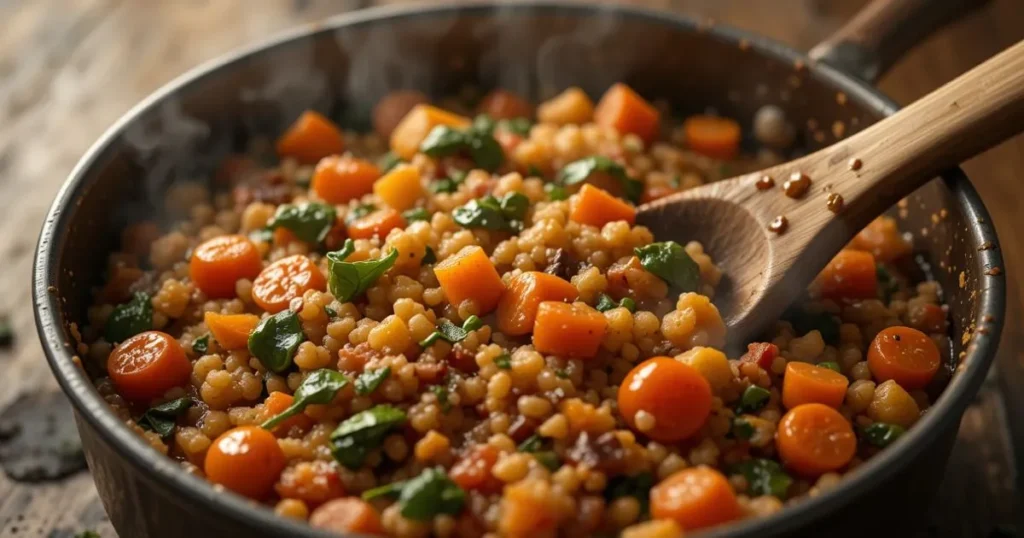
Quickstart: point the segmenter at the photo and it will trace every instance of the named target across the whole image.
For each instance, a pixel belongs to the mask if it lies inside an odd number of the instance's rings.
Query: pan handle
[[[986,4],[990,0],[874,0],[837,31],[812,49],[809,54],[812,59],[824,63],[869,82],[874,82],[892,66],[901,56],[936,30]]]

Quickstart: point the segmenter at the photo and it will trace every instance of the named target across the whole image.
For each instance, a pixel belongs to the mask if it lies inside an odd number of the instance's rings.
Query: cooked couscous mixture
[[[404,537],[497,536],[520,537],[620,535],[632,538],[664,538],[771,513],[829,488],[912,426],[930,405],[928,388],[948,353],[945,311],[935,282],[912,283],[903,269],[912,249],[891,218],[877,219],[832,261],[799,304],[741,356],[723,353],[727,329],[713,301],[723,273],[699,243],[661,242],[634,219],[641,203],[768,163],[770,152],[742,157],[740,124],[726,118],[702,115],[674,122],[667,111],[618,83],[595,104],[582,90],[572,88],[535,107],[508,91],[494,90],[470,108],[465,98],[434,107],[418,92],[400,91],[383,98],[373,113],[373,134],[346,132],[318,113],[306,112],[275,142],[276,164],[266,165],[260,145],[227,159],[212,178],[175,185],[164,198],[167,222],[139,222],[127,228],[81,334],[80,352],[108,403],[147,442],[197,476],[322,529]],[[778,148],[793,139],[781,111],[769,107],[748,137]]]

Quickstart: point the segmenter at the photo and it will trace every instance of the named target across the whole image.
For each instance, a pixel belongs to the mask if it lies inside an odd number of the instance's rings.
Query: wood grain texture
[[[117,0],[0,0],[0,221],[0,257],[5,263],[0,281],[0,311],[9,312],[18,338],[13,349],[0,352],[5,377],[17,380],[17,389],[0,392],[0,408],[24,391],[55,390],[55,384],[43,360],[33,325],[28,282],[35,241],[44,214],[57,190],[81,154],[117,118],[153,90],[202,61],[275,32],[375,2],[347,0],[179,0],[164,2]],[[999,360],[1003,372],[964,417],[957,447],[927,536],[983,536],[997,523],[1021,524],[1022,510],[1011,446],[1004,431],[993,427],[1016,409],[1024,409],[1024,293],[1013,277],[1024,267],[1024,245],[1013,239],[1021,180],[1024,176],[1024,143],[1019,140],[1002,145],[966,164],[1002,233],[1011,297]],[[882,82],[882,88],[898,101],[907,104],[1024,37],[1024,13],[1018,0],[997,0],[981,15],[963,20],[907,56]],[[114,538],[87,472],[61,482],[33,486],[16,484],[0,476],[0,536],[69,538],[83,529],[95,529],[105,538]],[[697,14],[763,34],[805,50],[837,28],[866,1],[862,0],[659,0],[642,4]],[[997,385],[1009,387],[1005,397],[995,391]]]
[[[896,113],[839,142],[801,158],[753,173],[670,195],[639,207],[638,223],[658,223],[658,229],[685,230],[706,229],[699,238],[734,285],[714,298],[729,328],[729,340],[738,349],[779,319],[792,296],[805,289],[833,256],[869,222],[945,170],[1024,131],[1024,41],[1020,42]],[[787,191],[790,177],[807,181],[806,191],[793,195]],[[769,231],[769,223],[781,216],[788,223],[783,231]],[[840,196],[842,207],[834,212],[826,209],[829,197]],[[764,177],[774,178],[775,186],[762,191],[755,185]]]

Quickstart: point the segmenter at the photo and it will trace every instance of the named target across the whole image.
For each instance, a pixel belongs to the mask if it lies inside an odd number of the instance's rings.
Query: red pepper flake
[[[798,199],[804,195],[810,187],[811,181],[810,177],[801,172],[793,172],[790,177],[783,185],[783,189],[787,197]]]
[[[827,208],[832,212],[837,214],[842,210],[844,202],[843,198],[840,194],[836,193],[831,193],[827,198]]]
[[[775,181],[771,176],[767,175],[762,175],[755,183],[756,188],[760,191],[765,191],[770,189],[775,186]]]
[[[848,161],[848,166],[851,171],[857,171],[861,169],[863,164],[859,158],[853,158]]]
[[[780,235],[786,231],[788,227],[788,221],[785,217],[780,215],[775,218],[771,222],[768,227],[770,231],[774,232]]]

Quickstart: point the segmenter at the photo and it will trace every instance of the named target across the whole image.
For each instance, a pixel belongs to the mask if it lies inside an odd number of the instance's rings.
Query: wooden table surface
[[[55,192],[82,153],[116,119],[147,94],[198,63],[282,29],[379,2],[346,0],[0,0],[0,260],[0,313],[9,312],[16,335],[14,348],[0,352],[4,378],[17,380],[17,389],[0,390],[0,409],[23,392],[57,390],[36,340],[30,302],[29,277],[37,231]],[[1019,137],[965,164],[1001,232],[1010,296],[997,373],[964,418],[955,451],[924,536],[986,536],[996,524],[1024,529],[1024,511],[1010,435],[1001,426],[1008,419],[1024,419],[1024,294],[1015,277],[1024,269],[1024,243],[1015,240],[1020,184],[1024,179],[1024,138]],[[983,13],[959,22],[906,56],[881,83],[882,90],[906,104],[1024,37],[1024,0],[996,0]],[[0,475],[0,536],[68,538],[87,528],[106,538],[115,537],[87,472],[60,481],[35,485],[16,483]],[[805,50],[839,26],[866,0],[651,0],[644,4],[713,18],[724,23],[750,29]]]

